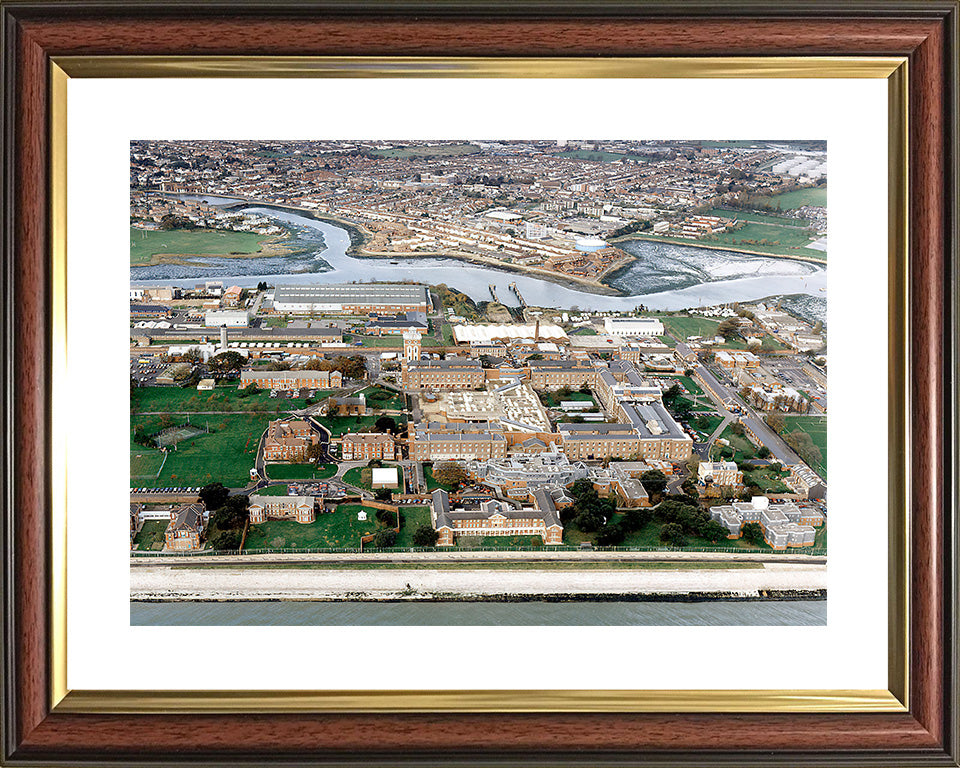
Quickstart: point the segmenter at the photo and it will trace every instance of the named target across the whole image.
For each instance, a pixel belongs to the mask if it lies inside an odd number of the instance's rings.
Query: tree
[[[767,459],[771,455],[771,451],[768,447],[764,445],[759,448],[757,452],[757,457],[761,459]]]
[[[662,393],[662,402],[668,407],[672,407],[677,400],[681,395],[679,384],[675,383]]]
[[[631,532],[639,530],[652,520],[652,512],[646,508],[630,508],[625,511],[620,522],[621,528],[626,532]]]
[[[583,532],[592,532],[600,530],[604,526],[605,522],[602,516],[591,511],[586,511],[579,514],[574,520],[575,525]]]
[[[229,496],[229,491],[219,481],[205,486],[199,491],[199,496],[207,510],[215,510],[220,508]]]
[[[700,535],[713,543],[717,543],[726,540],[729,535],[728,529],[715,521],[711,520],[703,525],[700,530]]]
[[[640,481],[647,493],[652,495],[662,493],[668,484],[668,480],[662,471],[654,469],[645,472],[640,476]]]
[[[460,464],[453,462],[446,462],[446,463],[434,465],[432,473],[435,481],[441,484],[455,489],[469,480],[469,476],[467,472]]]
[[[221,507],[215,511],[211,518],[215,527],[221,530],[239,529],[243,527],[248,515],[249,497],[243,494],[239,494],[227,498]]]
[[[422,547],[428,547],[435,546],[438,540],[439,536],[438,532],[431,526],[425,525],[420,525],[414,532],[412,539],[415,546]]]
[[[208,545],[215,550],[238,550],[242,540],[242,534],[239,530],[222,530],[213,535],[208,541]]]
[[[375,422],[374,427],[374,431],[387,433],[385,432],[393,433],[397,431],[397,425],[395,419],[389,416],[380,416]]]
[[[661,527],[659,535],[659,540],[663,543],[680,548],[686,544],[686,539],[684,535],[682,527],[676,523],[669,523]]]
[[[383,501],[385,502],[391,500],[392,496],[392,491],[388,488],[380,488],[375,491],[375,498],[379,501]]]
[[[599,546],[610,546],[622,543],[625,537],[625,533],[621,526],[617,524],[612,524],[608,523],[597,531],[596,542]]]
[[[719,324],[716,331],[717,335],[722,337],[728,341],[735,338],[739,335],[739,321],[733,318],[728,318]]]
[[[771,413],[764,418],[767,424],[775,433],[781,433],[786,427],[786,422],[784,416],[779,413]]]
[[[391,528],[381,528],[375,535],[373,542],[374,546],[379,549],[391,547],[395,545],[396,539],[396,532]]]
[[[228,351],[217,354],[209,360],[207,365],[213,370],[224,372],[234,370],[240,370],[245,361],[245,357],[234,351]]]
[[[757,545],[761,545],[764,541],[763,532],[761,526],[755,522],[750,522],[745,524],[744,524],[741,530],[741,537],[748,542]]]
[[[377,522],[387,527],[397,527],[397,513],[390,510],[378,509],[375,514],[375,518]],[[388,499],[389,497],[389,490],[388,492]]]
[[[319,443],[312,443],[305,449],[305,458],[315,462],[322,458],[324,454],[324,447]]]

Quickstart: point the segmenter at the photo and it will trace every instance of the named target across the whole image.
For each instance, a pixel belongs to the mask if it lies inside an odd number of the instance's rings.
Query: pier
[[[515,282],[511,282],[509,285],[509,289],[513,292],[517,299],[521,308],[526,308],[527,304],[520,292]]]

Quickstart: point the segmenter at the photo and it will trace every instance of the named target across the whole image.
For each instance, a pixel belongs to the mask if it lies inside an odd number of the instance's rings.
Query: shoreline
[[[757,569],[691,569],[645,570],[633,569],[577,571],[531,570],[353,570],[245,569],[241,567],[214,569],[147,566],[130,569],[130,600],[143,602],[238,601],[488,601],[665,600],[749,598],[760,599],[769,594],[825,595],[827,587],[827,564],[768,563]]]
[[[163,596],[131,597],[131,603],[224,603],[247,602],[282,603],[329,603],[352,602],[397,603],[520,603],[533,602],[556,603],[583,602],[605,603],[618,602],[684,603],[721,602],[768,602],[823,601],[827,599],[827,589],[805,590],[762,590],[754,593],[717,592],[661,593],[568,593],[477,595],[445,594],[402,594],[395,596],[354,595],[342,597],[284,598],[214,596],[191,598]]]
[[[757,256],[804,262],[820,265],[826,268],[828,259],[819,259],[815,257],[799,255],[795,256],[761,251],[748,251],[732,247],[712,244],[704,244],[700,241],[690,241],[671,239],[634,233],[609,240],[613,243],[621,243],[634,240],[680,246],[685,246],[732,253],[747,256]]]

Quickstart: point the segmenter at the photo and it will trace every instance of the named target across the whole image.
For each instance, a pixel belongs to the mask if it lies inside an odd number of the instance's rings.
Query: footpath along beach
[[[139,565],[131,569],[130,596],[134,601],[198,601],[453,600],[604,599],[608,596],[653,598],[663,596],[697,599],[725,598],[808,597],[823,598],[827,585],[826,563],[766,563],[757,568],[618,569],[614,570],[562,571],[544,569],[502,570],[461,569],[439,570],[405,568],[379,569],[242,568],[226,565],[214,568],[160,565]]]

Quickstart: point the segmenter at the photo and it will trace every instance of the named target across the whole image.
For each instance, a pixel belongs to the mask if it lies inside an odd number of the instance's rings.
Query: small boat
[[[400,263],[397,261],[390,261],[389,263],[392,265],[397,265]]]

